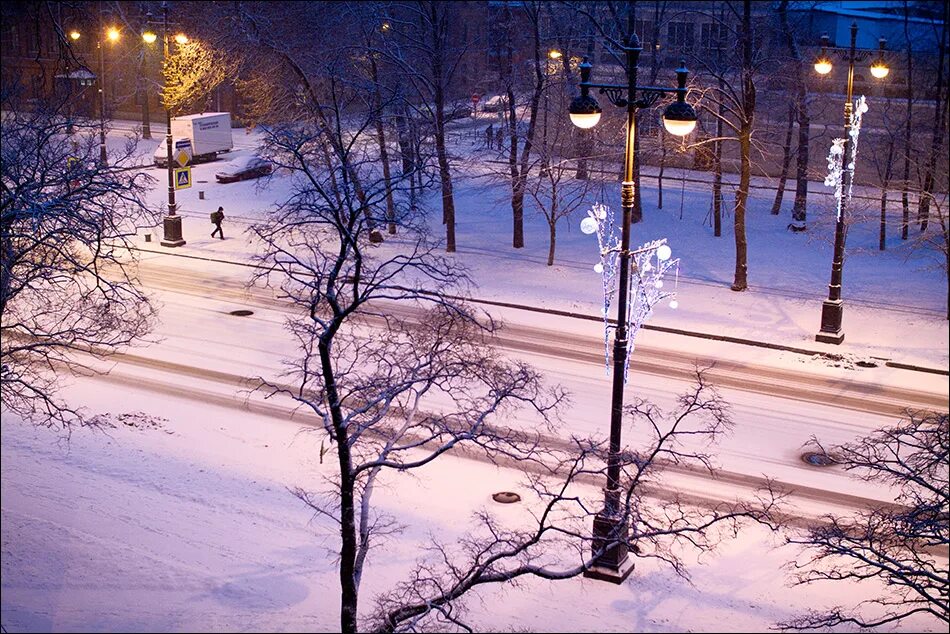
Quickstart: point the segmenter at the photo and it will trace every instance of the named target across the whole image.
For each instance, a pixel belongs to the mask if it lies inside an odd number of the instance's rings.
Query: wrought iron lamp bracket
[[[620,85],[606,84],[582,83],[581,87],[598,88],[600,94],[606,95],[608,99],[614,106],[623,108],[629,105],[626,95],[629,87]],[[638,86],[634,89],[641,94],[641,97],[633,102],[634,107],[639,109],[652,107],[660,97],[678,92],[676,88],[669,89],[653,87],[642,87]]]

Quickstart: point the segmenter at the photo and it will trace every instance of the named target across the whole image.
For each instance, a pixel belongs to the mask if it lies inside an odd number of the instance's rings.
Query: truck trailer
[[[197,163],[215,160],[219,154],[233,150],[230,112],[214,112],[187,115],[171,118],[171,130],[173,142],[173,161],[174,159],[175,143],[184,139],[189,139],[191,143],[191,163]],[[167,147],[164,137],[156,149],[154,155],[155,164],[161,167],[167,167]]]

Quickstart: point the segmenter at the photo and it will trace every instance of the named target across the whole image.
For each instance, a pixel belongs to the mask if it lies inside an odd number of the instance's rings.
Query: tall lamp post
[[[175,180],[173,164],[173,146],[171,126],[171,110],[166,98],[165,102],[166,126],[166,158],[168,193],[168,213],[163,220],[163,238],[160,244],[167,247],[178,247],[186,244],[182,234],[182,218],[176,213],[177,207],[175,196]],[[163,64],[167,70],[169,51],[168,20],[168,9],[167,2],[162,2],[163,22]],[[187,41],[183,35],[178,35],[175,40],[182,41]]]
[[[140,73],[140,81],[143,85],[141,93],[142,101],[142,133],[143,139],[152,139],[149,104],[149,98],[147,85],[149,66],[148,60],[151,49],[151,45],[157,40],[157,35],[151,29],[147,28],[142,34],[142,38],[144,43]],[[152,15],[149,11],[145,17],[146,24],[150,24],[152,19]]]
[[[104,167],[108,164],[105,136],[106,102],[105,87],[104,45],[103,34],[110,42],[116,42],[120,37],[120,33],[117,28],[111,27],[107,30],[102,26],[101,19],[102,14],[100,9],[99,39],[98,37],[98,61],[99,71],[98,84],[100,101],[99,105],[100,113],[100,162]]]
[[[835,231],[833,258],[828,297],[823,303],[820,330],[815,339],[822,343],[841,344],[844,338],[842,326],[843,309],[842,288],[842,276],[846,234],[846,214],[853,178],[855,157],[854,152],[855,143],[852,136],[853,118],[853,83],[855,62],[867,59],[872,52],[868,50],[856,51],[856,42],[858,27],[854,20],[850,27],[850,45],[847,49],[828,46],[829,40],[827,34],[821,37],[822,51],[814,66],[816,72],[822,75],[828,74],[832,69],[830,54],[847,57],[848,65],[846,99],[844,106],[844,138],[842,184],[842,194],[839,202]],[[885,38],[880,38],[877,58],[870,68],[871,75],[879,79],[886,77],[889,71],[883,57],[886,42]]]
[[[662,95],[675,94],[677,99],[666,108],[663,117],[665,128],[674,135],[685,136],[695,128],[697,117],[693,108],[685,101],[688,72],[683,61],[676,71],[678,82],[676,88],[637,86],[637,64],[642,50],[639,39],[634,31],[633,16],[632,11],[628,16],[628,38],[622,50],[626,56],[626,85],[598,84],[591,81],[592,66],[586,59],[580,64],[581,78],[580,86],[581,94],[572,101],[569,111],[572,122],[581,129],[592,128],[600,119],[602,111],[596,99],[590,95],[590,88],[598,88],[614,106],[626,108],[627,113],[623,179],[621,193],[623,215],[619,248],[617,322],[614,332],[610,434],[604,507],[594,518],[592,547],[596,560],[585,576],[620,584],[633,570],[633,562],[629,559],[627,542],[628,528],[627,513],[621,507],[620,473],[621,461],[620,456],[626,359],[629,347],[627,323],[631,260],[630,237],[635,188],[634,176],[636,115],[639,109],[651,107]]]

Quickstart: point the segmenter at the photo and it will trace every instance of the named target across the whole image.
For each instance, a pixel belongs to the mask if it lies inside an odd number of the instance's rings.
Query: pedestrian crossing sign
[[[191,173],[191,166],[178,168],[174,168],[174,188],[178,190],[190,188],[192,184]]]

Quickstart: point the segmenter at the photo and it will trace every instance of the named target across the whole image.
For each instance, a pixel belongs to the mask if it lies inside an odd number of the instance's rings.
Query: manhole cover
[[[492,495],[493,500],[500,503],[507,504],[518,502],[522,499],[520,497],[517,493],[511,492],[499,492]]]
[[[243,309],[239,310],[230,311],[229,315],[241,317],[249,316],[255,314],[250,310]]]
[[[826,453],[818,452],[807,452],[801,455],[802,461],[812,466],[824,467],[834,465],[836,462],[834,458]]]

